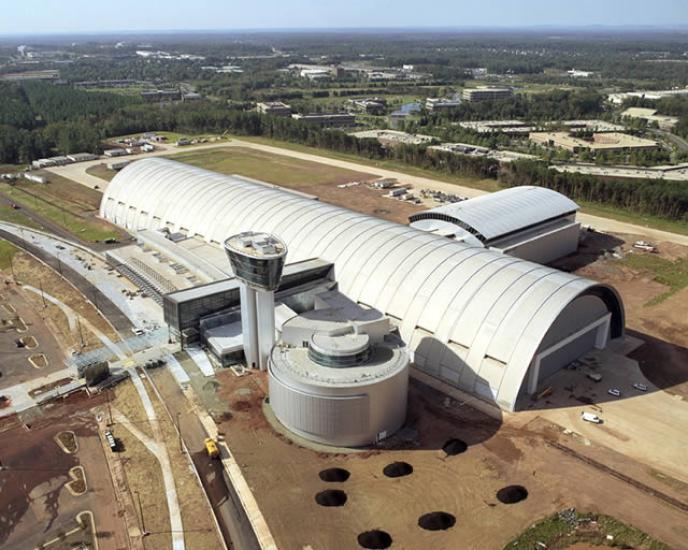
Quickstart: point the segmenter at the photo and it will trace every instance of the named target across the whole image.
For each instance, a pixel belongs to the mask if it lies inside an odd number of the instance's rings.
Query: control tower
[[[281,239],[268,233],[244,232],[225,239],[224,247],[235,275],[240,281],[241,314],[244,351],[247,366],[263,370],[267,369],[269,355],[274,344],[275,334],[274,301],[274,292],[279,285],[288,248]]]

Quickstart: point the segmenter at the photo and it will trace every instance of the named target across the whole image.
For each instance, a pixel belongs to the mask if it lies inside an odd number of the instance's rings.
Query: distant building
[[[314,69],[303,69],[300,71],[300,75],[302,78],[306,78],[310,80],[314,80],[327,79],[332,77],[333,73],[332,69],[312,68]]]
[[[356,118],[354,114],[337,113],[332,114],[293,114],[291,118],[306,123],[316,125],[322,127],[351,127],[356,125]]]
[[[566,132],[536,132],[530,134],[529,139],[535,143],[550,147],[555,147],[567,150],[574,153],[578,153],[584,151],[590,151],[594,152],[603,151],[627,151],[633,149],[654,149],[658,147],[657,141],[640,138],[626,134],[611,132],[613,133],[594,133],[591,140],[587,140],[573,136]]]
[[[178,90],[154,90],[152,91],[145,91],[141,92],[141,97],[146,101],[154,102],[167,101],[177,101],[181,100],[181,92]]]
[[[124,168],[132,162],[128,160],[124,160],[126,161],[118,161],[112,162],[107,164],[107,167],[109,170],[118,171]]]
[[[97,155],[90,153],[77,153],[68,155],[68,158],[73,162],[82,162],[94,160],[98,159]]]
[[[34,80],[55,80],[59,79],[59,71],[55,70],[36,70],[34,71],[30,71],[11,73],[0,75],[0,80],[11,81]]]
[[[257,103],[256,108],[257,112],[261,114],[273,116],[283,117],[287,117],[291,116],[291,106],[285,103],[277,101],[272,102],[261,102]]]
[[[632,107],[621,113],[621,116],[625,118],[641,119],[645,120],[649,123],[657,123],[658,127],[663,130],[670,130],[674,128],[678,121],[678,118],[664,115],[658,115],[656,109],[646,108]]]
[[[182,95],[182,101],[187,102],[194,101],[198,101],[203,99],[202,95],[196,92],[188,92]]]
[[[573,69],[570,70],[566,72],[570,77],[575,78],[588,78],[592,77],[595,73],[590,71],[584,71]]]
[[[370,99],[355,99],[348,101],[355,111],[373,115],[384,115],[386,108],[386,100],[379,98],[374,98]]]
[[[387,147],[393,147],[401,144],[416,145],[429,144],[437,140],[433,136],[417,134],[410,134],[405,132],[393,130],[367,130],[350,134],[359,139],[377,139],[382,146]]]
[[[104,151],[104,156],[111,158],[115,157],[124,156],[128,154],[126,150],[124,149],[112,149]]]
[[[457,98],[458,99],[436,98],[427,98],[425,105],[427,110],[431,112],[439,112],[450,111],[457,108],[461,105],[461,100]]]
[[[472,76],[472,77],[477,79],[481,78],[485,78],[488,74],[488,69],[486,68],[469,68],[465,70],[465,74]]]
[[[472,88],[464,89],[462,95],[463,100],[470,102],[486,101],[504,99],[509,98],[513,96],[513,90],[510,88],[482,87],[477,88]]]
[[[657,100],[669,97],[679,97],[688,95],[688,87],[680,88],[670,90],[648,91],[641,91],[618,93],[610,94],[607,99],[612,103],[617,104],[621,104],[627,99],[636,97],[651,100]]]

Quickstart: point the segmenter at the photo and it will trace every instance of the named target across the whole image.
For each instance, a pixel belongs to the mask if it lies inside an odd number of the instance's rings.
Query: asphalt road
[[[683,152],[688,152],[688,142],[679,136],[663,130],[655,130],[654,133],[668,140],[680,150]]]
[[[109,321],[118,332],[125,334],[129,334],[133,324],[110,299],[88,280],[65,264],[38,247],[0,228],[0,237],[14,244],[18,247],[25,250],[58,272],[82,293]]]

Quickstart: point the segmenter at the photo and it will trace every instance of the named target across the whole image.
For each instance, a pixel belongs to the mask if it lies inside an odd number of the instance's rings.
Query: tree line
[[[685,183],[659,180],[603,178],[587,174],[573,173],[561,173],[551,169],[543,162],[527,160],[512,162],[500,171],[500,182],[509,187],[524,185],[534,185],[553,189],[575,200],[609,205],[640,214],[651,215],[688,223],[688,187]]]

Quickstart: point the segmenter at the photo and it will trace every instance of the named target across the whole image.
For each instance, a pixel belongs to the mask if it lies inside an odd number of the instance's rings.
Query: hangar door
[[[562,368],[594,348],[603,349],[607,344],[611,319],[611,314],[602,300],[594,295],[580,296],[565,308],[550,328],[533,359],[527,376],[521,389],[530,394],[535,393],[541,382]]]

